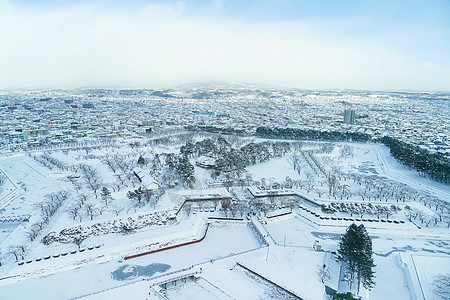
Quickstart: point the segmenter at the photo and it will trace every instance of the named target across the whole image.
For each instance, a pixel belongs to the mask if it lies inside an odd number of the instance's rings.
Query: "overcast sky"
[[[0,0],[0,88],[155,87],[167,87],[200,82],[240,82],[285,87],[326,89],[331,88],[378,89],[450,90],[450,0],[375,0],[371,1],[321,0],[249,0],[181,1],[55,0]]]

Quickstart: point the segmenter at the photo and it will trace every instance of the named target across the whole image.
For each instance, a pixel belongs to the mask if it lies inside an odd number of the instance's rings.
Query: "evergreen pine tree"
[[[375,277],[373,269],[375,265],[372,256],[372,242],[363,224],[358,226],[353,223],[347,230],[345,234],[341,237],[339,253],[347,264],[348,268],[351,272],[356,273],[358,278],[358,282],[362,282],[363,286],[369,289],[375,285],[374,279]]]
[[[109,189],[107,187],[103,187],[101,191],[101,195],[103,200],[104,200],[106,205],[108,205],[108,201],[110,198],[111,193]]]
[[[137,163],[142,167],[145,163],[145,160],[141,155],[138,159]]]

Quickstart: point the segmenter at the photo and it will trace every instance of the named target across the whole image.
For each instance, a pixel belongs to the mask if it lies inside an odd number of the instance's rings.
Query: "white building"
[[[355,110],[348,109],[344,111],[344,124],[354,124],[355,120]]]

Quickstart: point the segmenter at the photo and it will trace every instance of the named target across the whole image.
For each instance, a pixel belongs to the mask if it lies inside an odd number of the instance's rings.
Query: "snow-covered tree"
[[[352,272],[357,274],[358,282],[362,282],[363,286],[369,289],[375,285],[375,280],[374,282],[375,275],[373,270],[374,264],[372,256],[372,242],[363,224],[357,226],[354,223],[348,227],[345,234],[341,238],[339,252],[344,262],[346,262],[348,269]]]
[[[140,186],[139,188],[133,191],[128,191],[127,196],[130,200],[132,200],[137,201],[137,205],[140,205],[141,201],[143,197],[144,191]]]
[[[103,187],[101,191],[101,193],[100,193],[102,198],[105,203],[105,205],[108,205],[108,202],[111,198],[111,194],[110,190],[106,187]]]
[[[438,274],[434,279],[432,284],[433,286],[433,291],[434,295],[438,297],[438,299],[442,299],[442,300],[446,299],[450,299],[450,274]]]
[[[138,159],[137,164],[142,167],[143,166],[145,165],[145,161],[144,157],[140,156]]]
[[[90,203],[86,203],[84,204],[84,208],[86,212],[86,213],[90,218],[90,220],[93,220],[94,217],[97,216],[98,212],[98,210],[95,206],[94,204]]]
[[[324,284],[329,280],[331,279],[331,274],[329,269],[330,268],[325,265],[327,264],[322,264],[324,265],[317,265],[317,275],[319,276],[319,280]]]

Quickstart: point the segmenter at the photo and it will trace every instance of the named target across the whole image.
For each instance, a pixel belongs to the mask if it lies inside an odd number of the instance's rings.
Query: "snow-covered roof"
[[[340,278],[340,263],[337,258],[337,255],[333,254],[331,253],[333,252],[326,252],[324,260],[324,264],[326,265],[330,272],[330,278],[328,279],[327,280],[325,284],[330,288],[336,291],[338,291],[339,282]]]
[[[215,159],[211,157],[204,156],[200,156],[196,161],[196,163],[198,166],[205,167],[215,167]]]
[[[138,167],[135,167],[133,170],[134,174],[138,177],[139,180],[146,189],[158,189],[159,187],[159,183],[147,172]]]

